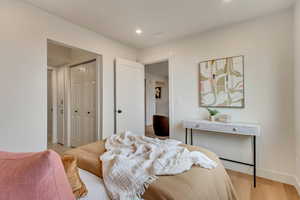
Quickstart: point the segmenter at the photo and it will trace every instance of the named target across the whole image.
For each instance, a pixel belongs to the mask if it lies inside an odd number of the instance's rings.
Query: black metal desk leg
[[[185,132],[185,144],[187,144],[188,130],[186,127]]]
[[[253,158],[254,166],[254,170],[253,175],[254,173],[253,177],[254,175],[254,187],[256,187],[256,136],[253,136]]]
[[[193,129],[191,129],[191,145],[193,145]]]

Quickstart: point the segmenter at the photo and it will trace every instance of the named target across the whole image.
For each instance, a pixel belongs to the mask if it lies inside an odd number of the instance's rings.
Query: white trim
[[[69,64],[62,68],[64,68],[64,79],[65,83],[64,96],[64,114],[65,112],[64,119],[65,117],[64,122],[65,126],[64,127],[64,146],[69,147],[71,146],[71,79],[70,66]]]
[[[275,181],[295,186],[297,189],[296,184],[296,178],[294,175],[286,173],[270,170],[259,168],[257,168],[257,177],[259,177]],[[239,172],[253,176],[253,169],[249,167],[239,166],[235,164],[229,163],[225,161],[223,161],[225,168],[230,170]]]
[[[58,45],[66,47],[75,49],[79,49],[96,55],[96,74],[97,72],[96,79],[97,84],[96,91],[96,120],[97,140],[103,139],[103,81],[103,55],[101,55],[92,51],[87,50],[83,48],[74,46],[55,40],[47,38],[46,46],[48,46],[48,42],[54,43]],[[70,104],[71,106],[70,99],[71,86],[70,73],[70,64],[65,64],[59,67],[64,69],[64,83],[65,89],[64,93],[65,97],[64,108],[65,115],[64,116],[64,121],[66,125],[64,128],[64,137],[63,135],[64,142],[64,146],[69,147],[71,146],[71,121]],[[53,105],[56,109],[54,109],[56,112],[52,114],[55,116],[55,123],[53,123],[55,135],[53,131],[53,143],[57,143],[57,103],[57,99],[55,100],[56,105]],[[52,69],[56,72],[55,75],[55,91],[55,95],[54,92],[52,97],[57,98],[57,73],[58,68],[54,67],[48,66],[47,69]]]
[[[49,66],[48,65],[47,69],[50,70],[52,79],[51,81],[52,85],[51,87],[52,89],[52,107],[53,111],[52,116],[52,139],[51,143],[53,144],[57,143],[57,70],[55,67]],[[49,143],[48,138],[47,136],[47,144]],[[48,113],[47,114],[48,116]],[[48,132],[47,133],[48,135]]]
[[[52,143],[55,144],[57,143],[57,70],[56,68],[52,68],[52,100],[53,115],[53,119],[52,127],[53,125],[52,132]]]
[[[300,184],[299,173],[300,161],[299,157],[300,159],[299,155],[296,155],[296,163],[295,174],[295,178],[294,185],[299,195],[300,195]]]
[[[130,67],[134,67],[140,69],[140,68],[144,68],[144,65],[134,61],[126,60],[121,58],[117,58],[115,59],[116,65],[116,66],[121,65],[129,66]]]
[[[103,122],[103,99],[103,66],[102,55],[97,55],[96,60],[96,85],[97,83],[96,92],[96,124],[97,136],[97,140],[99,140],[103,139]]]
[[[257,176],[265,178],[271,180],[287,184],[294,185],[295,181],[295,179],[294,175],[289,174],[276,171],[264,169],[258,169],[257,172]]]
[[[300,181],[297,177],[296,175],[294,178],[294,184],[293,184],[297,191],[300,196]]]

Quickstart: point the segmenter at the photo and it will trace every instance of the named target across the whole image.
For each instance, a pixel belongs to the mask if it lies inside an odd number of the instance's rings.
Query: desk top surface
[[[193,119],[191,120],[184,120],[183,123],[184,128],[188,128],[192,129],[210,131],[215,132],[226,133],[242,135],[252,135],[259,136],[260,134],[260,124],[256,123],[234,122],[228,123],[205,120]]]
[[[195,119],[191,119],[189,120],[183,120],[183,122],[201,123],[208,124],[225,125],[225,126],[228,125],[228,126],[231,125],[248,126],[251,126],[260,127],[260,124],[259,123],[255,123],[241,122],[228,122],[230,123],[224,122],[213,121],[205,120]]]

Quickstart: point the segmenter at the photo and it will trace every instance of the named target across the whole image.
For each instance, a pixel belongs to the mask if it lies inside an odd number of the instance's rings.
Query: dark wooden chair
[[[154,133],[156,136],[165,137],[169,137],[169,118],[165,116],[158,115],[154,115],[153,118],[153,125]]]

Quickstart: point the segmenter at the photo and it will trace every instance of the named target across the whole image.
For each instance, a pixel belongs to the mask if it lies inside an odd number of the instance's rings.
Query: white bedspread
[[[80,199],[81,200],[110,200],[110,199],[107,194],[104,184],[103,180],[96,176],[84,170],[80,169],[79,170],[80,177],[86,186],[88,190],[88,195]]]
[[[155,181],[158,175],[173,175],[181,173],[190,169],[195,164],[210,169],[216,167],[216,163],[200,152],[189,152],[185,147],[178,146],[181,142],[174,140],[162,140],[150,138],[142,136],[137,136],[129,132],[126,132],[121,134],[112,136],[107,139],[105,146],[108,151],[99,158],[102,160],[103,170],[103,177],[106,188],[110,196],[114,200],[140,200],[148,185]]]

